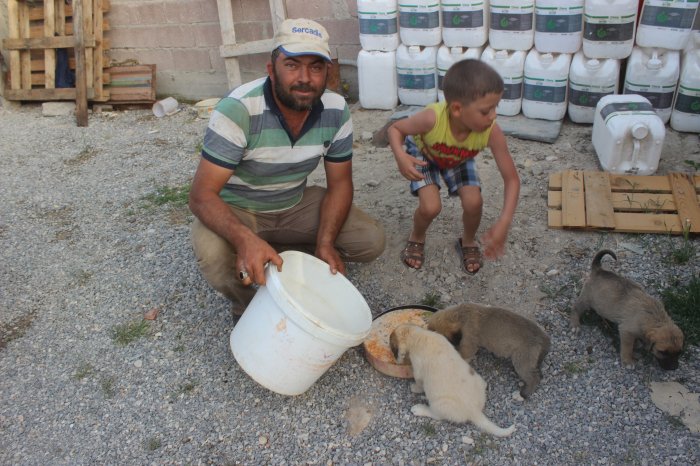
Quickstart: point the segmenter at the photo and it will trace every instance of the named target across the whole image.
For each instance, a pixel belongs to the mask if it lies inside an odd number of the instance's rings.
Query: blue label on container
[[[613,24],[595,23],[586,22],[584,25],[583,38],[585,40],[596,42],[622,42],[630,40],[633,38],[634,30],[634,22],[620,23]]]
[[[674,108],[680,112],[691,114],[700,115],[700,96],[694,96],[685,94],[679,91]]]
[[[439,16],[439,11],[431,12],[402,12],[399,13],[399,24],[401,28],[424,29],[431,29],[440,27]]]
[[[669,28],[687,29],[691,29],[696,12],[696,8],[677,8],[645,5],[643,9],[640,24],[650,26]]]
[[[516,100],[521,99],[522,95],[522,90],[523,86],[522,82],[517,83],[513,83],[509,84],[504,82],[504,89],[503,93],[502,100]]]
[[[550,33],[570,33],[582,31],[583,14],[573,14],[571,15],[535,15],[535,29],[537,32]]]
[[[632,113],[655,114],[655,112],[651,104],[644,102],[617,102],[605,105],[600,111],[603,120],[607,120],[608,116],[618,113]]]
[[[573,105],[584,107],[596,107],[599,100],[603,97],[607,95],[612,95],[615,93],[613,91],[607,92],[595,92],[578,90],[570,88],[569,91],[569,103]]]
[[[524,14],[508,13],[495,13],[491,11],[490,26],[491,30],[506,31],[528,31],[533,29],[533,14],[531,13]]]
[[[526,81],[524,84],[523,98],[527,100],[543,102],[560,103],[565,102],[566,98],[566,86],[555,86],[537,85],[531,84]]]
[[[671,108],[674,94],[674,91],[667,92],[661,91],[654,92],[650,91],[642,91],[628,88],[626,84],[623,93],[624,94],[636,94],[646,98],[651,104],[654,109],[661,110]]]
[[[398,87],[404,89],[423,90],[436,88],[436,80],[435,73],[415,75],[413,74],[404,74],[398,73]]]
[[[373,35],[388,35],[398,33],[397,18],[389,19],[364,19],[360,18],[359,22],[360,28],[360,34]]]
[[[443,23],[443,28],[465,28],[463,29],[478,28],[484,26],[484,14],[483,10],[473,11],[443,11],[442,13]]]

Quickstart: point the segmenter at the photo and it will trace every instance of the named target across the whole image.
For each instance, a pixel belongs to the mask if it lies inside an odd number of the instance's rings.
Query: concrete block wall
[[[162,97],[170,95],[193,101],[222,95],[229,91],[224,61],[220,56],[219,48],[222,44],[217,5],[217,0],[111,0],[111,7],[107,15],[110,27],[105,33],[110,42],[110,57],[113,64],[135,61],[140,64],[157,64],[157,96]],[[354,62],[360,49],[356,0],[286,0],[287,16],[311,18],[323,24],[330,33],[332,55],[344,62]],[[235,24],[236,39],[238,43],[270,38],[273,33],[268,0],[230,0]],[[247,81],[264,75],[269,54],[259,54],[239,58],[242,78]],[[7,0],[0,0],[0,39],[7,37]],[[345,65],[341,69],[341,77],[352,84],[357,82],[355,67]],[[3,49],[6,65],[9,57]]]
[[[114,64],[134,60],[141,64],[157,64],[157,93],[159,97],[170,95],[189,100],[220,96],[229,91],[224,62],[218,49],[222,43],[216,0],[111,0],[111,8],[108,14],[110,29],[106,34],[110,41],[110,56]],[[355,61],[359,48],[359,25],[357,19],[356,0],[286,0],[287,17],[307,17],[318,21],[328,29],[331,37],[331,49],[334,56],[342,60]],[[273,37],[273,31],[268,0],[231,0],[237,42],[241,43]],[[239,57],[242,79],[247,81],[264,75],[268,54]],[[346,66],[341,73],[356,74],[356,69]],[[357,76],[350,76],[348,81],[355,82]]]

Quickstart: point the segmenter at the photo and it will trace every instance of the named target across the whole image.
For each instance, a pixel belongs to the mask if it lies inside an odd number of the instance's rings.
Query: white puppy
[[[425,416],[440,420],[446,420],[459,423],[471,422],[484,432],[500,437],[510,436],[515,430],[514,424],[507,428],[499,428],[482,413],[486,400],[486,383],[462,357],[446,338],[442,335],[415,325],[404,324],[397,327],[390,335],[390,346],[397,363],[404,363],[410,360],[415,381],[410,390],[415,393],[425,392],[429,405],[417,404],[411,408],[412,413],[418,416]]]

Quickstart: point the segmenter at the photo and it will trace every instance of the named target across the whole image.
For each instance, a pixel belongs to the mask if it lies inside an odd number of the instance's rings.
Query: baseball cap
[[[282,22],[275,35],[274,40],[274,48],[280,48],[286,56],[313,55],[319,56],[328,61],[331,61],[328,40],[328,34],[325,28],[317,22],[307,19],[299,18],[297,19],[287,19]]]

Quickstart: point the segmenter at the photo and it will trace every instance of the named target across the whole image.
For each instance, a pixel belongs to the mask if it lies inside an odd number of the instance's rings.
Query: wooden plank
[[[44,87],[48,89],[55,87],[56,49],[48,48],[44,50],[45,71],[44,76]],[[44,37],[54,37],[56,33],[55,15],[56,15],[54,0],[44,0],[44,23],[43,31]]]
[[[688,176],[678,173],[669,173],[668,178],[671,185],[678,213],[679,219],[684,229],[692,233],[700,233],[700,207],[697,201],[697,196]]]
[[[35,89],[5,90],[5,97],[9,100],[36,101],[76,100],[76,93],[75,88],[57,88],[55,89]],[[94,98],[94,90],[88,90],[87,95],[89,99]]]
[[[82,16],[81,16],[83,28],[81,32],[83,38],[91,36],[94,37],[93,10],[93,0],[83,0],[82,5]],[[94,88],[94,48],[97,43],[93,43],[90,47],[83,42],[85,49],[85,68],[86,84],[88,89]],[[74,28],[77,28],[77,25],[81,23],[76,15],[74,18]],[[86,126],[87,124],[87,117],[86,119]]]
[[[682,234],[681,222],[676,214],[653,214],[631,213],[614,213],[616,227],[614,232],[627,233],[647,233],[678,234]],[[558,229],[566,228],[563,223],[562,218],[562,212],[559,210],[548,210],[548,224],[549,228]]]
[[[74,35],[75,41],[76,73],[75,99],[76,101],[76,122],[79,127],[85,127],[88,125],[87,102],[87,90],[86,61],[85,46],[83,34],[83,27],[77,27],[83,25],[83,4],[82,0],[73,0],[73,6],[74,22],[76,26]]]
[[[44,37],[43,29],[43,25],[38,24],[30,26],[30,33],[29,38],[39,38]],[[59,35],[73,35],[73,25],[70,21],[65,23],[64,29],[64,33]],[[103,21],[103,31],[107,31],[111,28],[109,20],[105,18]]]
[[[585,204],[583,178],[583,171],[568,170],[562,174],[562,218],[563,226],[567,228],[582,228],[586,226],[585,211]]]
[[[10,80],[10,90],[16,90],[21,89],[20,60],[20,52],[16,50],[9,52]],[[19,8],[17,0],[8,0],[8,37],[11,39],[15,39],[19,38]]]
[[[607,173],[586,171],[584,175],[585,208],[586,222],[586,226],[604,229],[611,229],[615,228],[611,189],[610,184],[610,178]]]
[[[613,193],[618,192],[662,192],[671,193],[670,181],[664,176],[623,175],[609,174],[611,187]],[[562,186],[562,172],[550,173],[549,180],[549,190],[561,190]],[[693,180],[696,188],[696,192],[700,193],[700,175],[694,175]]]
[[[103,44],[103,25],[104,25],[102,9],[102,0],[93,0],[93,33],[96,39],[96,43],[93,55],[93,87],[95,90],[96,101],[106,102],[109,98],[108,93],[104,88],[103,75],[103,57],[104,53]]]
[[[20,51],[20,59],[21,89],[31,89],[31,56],[28,50]],[[17,40],[22,40],[28,38],[29,34],[29,5],[25,2],[21,2],[19,6],[19,23],[20,39],[14,39]]]
[[[31,38],[9,39],[3,39],[3,47],[8,50],[20,50],[27,51],[34,49],[45,49],[50,48],[54,49],[59,48],[72,48],[74,45],[74,36],[58,36],[54,37]],[[84,37],[85,47],[95,47],[95,38],[89,34]]]
[[[643,193],[612,193],[612,207],[615,212],[668,213],[677,211],[674,198],[672,194]],[[548,208],[561,209],[561,191],[548,191]]]
[[[265,40],[254,41],[238,44],[229,44],[220,46],[220,56],[225,59],[260,53],[270,53],[273,49],[274,39],[263,39]]]

